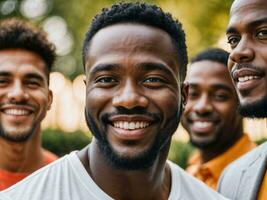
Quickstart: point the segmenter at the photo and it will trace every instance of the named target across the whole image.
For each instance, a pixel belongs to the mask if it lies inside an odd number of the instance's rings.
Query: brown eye
[[[94,82],[99,83],[109,83],[116,82],[116,80],[114,78],[110,77],[101,77],[95,80],[97,81]]]
[[[240,37],[236,36],[229,36],[228,39],[228,43],[230,44],[231,48],[232,48],[236,47],[240,40]]]
[[[267,30],[262,30],[257,33],[257,37],[261,39],[267,39]]]

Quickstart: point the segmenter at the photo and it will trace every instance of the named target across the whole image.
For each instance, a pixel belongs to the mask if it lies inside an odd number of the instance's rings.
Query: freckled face
[[[235,0],[231,8],[230,19],[227,32],[228,41],[232,49],[229,61],[229,68],[237,91],[241,106],[241,113],[246,116],[253,117],[266,117],[267,103],[267,5],[265,0]]]
[[[179,81],[178,63],[175,51],[169,35],[161,30],[143,25],[131,24],[120,24],[107,27],[99,31],[94,37],[91,42],[89,52],[86,59],[86,116],[88,124],[99,143],[103,142],[111,149],[108,154],[113,154],[113,157],[126,161],[133,164],[136,160],[153,160],[148,163],[138,163],[145,167],[151,164],[160,150],[167,143],[178,126],[180,113],[179,106],[181,102],[181,91]]]

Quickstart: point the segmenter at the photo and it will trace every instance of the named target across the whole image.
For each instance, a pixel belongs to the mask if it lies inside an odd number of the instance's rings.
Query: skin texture
[[[226,66],[218,62],[204,60],[193,63],[188,71],[187,80],[189,87],[188,100],[182,118],[182,124],[189,133],[192,144],[200,149],[203,160],[207,161],[223,152],[233,145],[242,135],[242,121],[240,116],[237,111],[237,98],[236,93]]]
[[[36,54],[23,49],[8,49],[6,50],[0,50],[0,123],[0,137],[0,167],[9,171],[16,171],[31,172],[41,167],[42,160],[40,140],[40,124],[51,104],[52,100],[52,94],[48,87],[48,78],[46,74],[44,61]]]
[[[174,48],[169,35],[160,29],[138,24],[117,24],[101,29],[92,40],[86,62],[86,114],[87,120],[94,137],[90,147],[78,153],[88,172],[94,180],[107,194],[116,199],[163,199],[168,199],[170,187],[170,174],[169,167],[165,164],[171,137],[177,127],[179,122],[181,99],[181,86],[179,82],[179,67]],[[115,157],[121,160],[134,163],[154,147],[156,142],[158,148],[154,157],[146,156],[150,160],[148,166],[143,169],[139,167],[129,169],[129,166],[121,165],[104,152],[103,146],[108,145]],[[148,122],[148,127],[131,130],[115,127],[115,123],[120,121],[133,122]],[[107,144],[102,144],[104,139]]]
[[[250,117],[267,117],[267,48],[267,5],[265,0],[236,0],[232,5],[230,13],[230,19],[226,33],[227,33],[228,42],[232,49],[229,61],[229,69],[237,91],[241,106],[241,113]],[[241,82],[237,79],[245,76],[254,76],[254,79]]]

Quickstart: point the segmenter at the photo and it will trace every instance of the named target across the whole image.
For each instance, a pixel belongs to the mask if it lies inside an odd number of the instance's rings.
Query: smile
[[[255,79],[259,79],[261,77],[257,76],[246,76],[242,77],[238,77],[238,82],[244,82]]]
[[[25,116],[30,114],[31,112],[31,111],[23,109],[6,109],[1,112],[4,112],[6,114],[10,115],[21,116]]]
[[[117,121],[113,123],[113,125],[114,127],[123,129],[128,130],[132,130],[145,128],[149,126],[151,124],[148,122],[141,121],[133,122],[121,121]]]
[[[214,124],[212,122],[204,121],[196,121],[195,120],[194,125],[196,128],[202,128],[200,129],[204,128],[208,128],[212,126]]]

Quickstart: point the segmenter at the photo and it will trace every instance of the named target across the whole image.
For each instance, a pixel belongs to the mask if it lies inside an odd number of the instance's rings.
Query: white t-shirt
[[[75,152],[73,152],[35,172],[22,181],[7,189],[1,192],[0,193],[0,200],[112,200],[112,198],[98,187],[88,174]],[[225,198],[206,186],[201,182],[194,178],[172,162],[168,161],[171,169],[172,183],[171,190],[168,200],[223,200]]]

